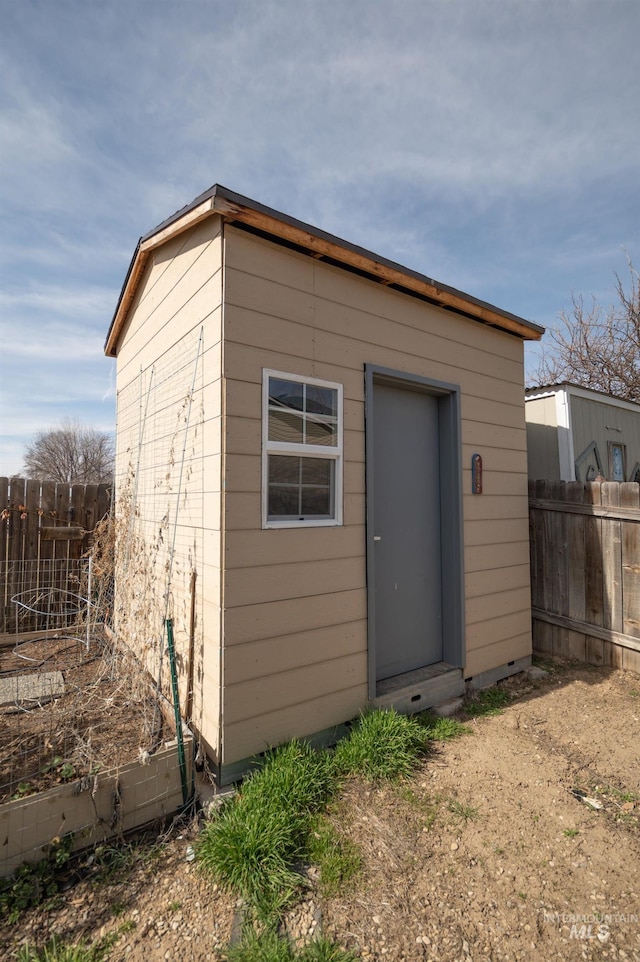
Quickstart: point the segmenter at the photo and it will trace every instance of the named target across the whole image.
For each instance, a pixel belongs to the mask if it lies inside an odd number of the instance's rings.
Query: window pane
[[[306,443],[336,447],[337,443],[337,424],[317,421],[309,417],[306,422]]]
[[[333,474],[333,461],[316,458],[302,458],[302,471],[301,480],[303,484],[326,485],[332,484]]]
[[[269,455],[268,466],[268,517],[273,518],[333,518],[333,495],[335,472],[335,462],[331,460],[275,455]]]
[[[269,410],[269,418],[268,439],[274,441],[280,441],[299,444],[303,443],[303,418],[299,415],[286,410],[279,410],[277,411]]]
[[[331,489],[328,487],[302,487],[302,514],[307,517],[312,516],[317,516],[330,517],[332,513],[331,510]]]
[[[303,411],[303,390],[304,386],[302,383],[278,379],[279,378],[269,378],[269,402],[275,406],[288,408],[299,411]]]
[[[337,415],[337,391],[331,388],[327,388],[306,384],[306,412],[336,417]]]
[[[275,455],[270,455],[268,463],[269,483],[285,483],[298,485],[300,480],[300,458]]]
[[[271,485],[270,483],[268,495],[268,513],[269,517],[300,517],[299,494],[299,486]]]

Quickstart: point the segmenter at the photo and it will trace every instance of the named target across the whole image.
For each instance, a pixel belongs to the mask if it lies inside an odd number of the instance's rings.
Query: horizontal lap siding
[[[225,610],[225,650],[232,646],[268,638],[276,639],[282,635],[301,632],[318,627],[335,627],[366,618],[366,601],[362,588],[334,592],[331,596],[321,594],[261,603],[250,603]],[[227,580],[232,574],[227,571]]]
[[[495,569],[481,570],[473,570],[468,563],[465,581],[467,603],[471,599],[489,596],[496,591],[496,582],[499,578],[499,586],[503,592],[510,592],[514,589],[525,588],[529,592],[530,567],[528,563],[518,564],[511,563],[496,575]]]
[[[246,605],[249,598],[253,604],[321,595],[333,594],[338,591],[365,588],[361,552],[356,558],[335,558],[327,560],[309,560],[293,563],[285,562],[274,565],[273,561],[261,567],[226,568],[227,582],[225,605],[227,609],[239,605]]]
[[[518,620],[514,619],[509,622],[507,629],[508,634],[506,638],[501,638],[501,633],[504,629],[501,622],[496,625],[495,635],[484,635],[483,640],[495,637],[495,641],[491,640],[481,647],[474,647],[468,654],[467,664],[465,668],[465,678],[471,678],[484,672],[514,662],[531,655],[532,649],[532,635],[530,609],[523,613]]]
[[[150,255],[118,347],[118,488],[121,511],[134,511],[132,558],[123,568],[118,589],[122,629],[154,650],[146,659],[155,677],[165,639],[164,613],[173,618],[182,707],[186,706],[189,660],[193,658],[194,689],[192,719],[211,755],[219,753],[221,539],[220,524],[222,385],[222,244],[219,221],[211,219],[162,246]],[[192,637],[191,595],[195,575],[195,630]],[[163,655],[164,691],[168,694],[167,660]]]
[[[416,374],[416,365],[423,376],[458,383],[464,379],[473,397],[488,399],[503,396],[506,404],[516,405],[523,392],[523,380],[515,380],[516,362],[503,363],[500,357],[480,351],[464,352],[464,366],[452,353],[447,361],[443,348],[424,357],[433,340],[424,332],[418,337],[411,328],[401,327],[396,332],[395,345],[374,342],[348,335],[307,328],[298,323],[283,320],[235,304],[225,318],[225,340],[255,348],[257,359],[266,352],[277,356],[285,354],[295,366],[305,374],[320,370],[326,372],[312,376],[330,378],[329,371],[333,372],[333,380],[342,380],[344,370],[357,372],[366,355],[370,364],[389,366],[391,350],[396,369]],[[352,323],[345,323],[344,330],[349,332],[354,324],[361,323],[362,312],[353,311]],[[232,292],[241,297],[240,283],[236,282],[227,293],[226,306],[234,303],[230,299]],[[440,323],[447,324],[451,316],[425,304],[425,310],[444,315]],[[486,337],[512,337],[506,334],[501,335],[484,328]],[[380,287],[381,296],[393,296],[394,292]],[[395,326],[385,321],[385,325],[390,331]],[[400,306],[403,300],[401,295],[395,294]],[[230,375],[228,363],[225,372]],[[230,275],[227,269],[225,279]]]
[[[495,572],[496,585],[500,583],[503,569],[523,564],[523,558],[527,558],[528,565],[529,540],[527,532],[527,537],[519,541],[508,542],[482,543],[470,546],[466,545],[464,552],[464,565],[466,573],[483,572]]]
[[[356,716],[367,700],[368,690],[366,683],[356,687],[334,690],[326,694],[305,697],[296,705],[288,705],[276,711],[259,714],[255,713],[240,721],[225,725],[225,747],[230,764],[233,760],[241,760],[297,737],[318,732]],[[333,720],[327,724],[327,718]]]
[[[343,656],[361,653],[366,645],[366,619],[340,624],[340,632],[332,625],[306,631],[229,646],[225,654],[225,677],[227,685],[240,684],[252,679],[258,679],[326,661],[332,661]]]
[[[168,350],[172,350],[188,332],[201,325],[221,304],[220,280],[222,260],[219,222],[208,221],[203,223],[191,233],[179,236],[151,255],[129,312],[129,319],[121,336],[118,352],[118,378],[124,381],[136,376],[140,367],[147,367],[150,356],[156,361]]]
[[[252,529],[241,531],[235,531],[232,538],[227,539],[225,562],[228,569],[253,567],[271,564],[274,557],[286,557],[289,563],[303,563],[309,559],[309,529],[275,529],[269,532],[269,537],[265,538],[263,531]],[[351,525],[343,528],[325,527],[314,529],[313,534],[314,559],[318,561],[345,558],[351,558],[362,555],[364,540],[364,525]]]
[[[269,714],[287,707],[303,704],[310,697],[324,697],[338,691],[357,688],[366,674],[366,652],[359,651],[354,654],[346,655],[330,660],[326,658],[301,667],[275,673],[271,669],[266,685],[264,678],[244,679],[239,683],[239,692],[234,694],[234,685],[227,686],[225,722],[228,726],[246,720],[247,716],[253,717],[255,713],[246,712],[246,702],[259,706],[260,714]],[[266,731],[264,747],[269,743],[270,735]]]
[[[529,614],[528,521],[522,343],[517,339],[226,226],[224,352],[226,422],[225,489],[224,666],[225,762],[232,763],[288,736],[309,734],[342,722],[367,704],[365,525],[364,364],[369,363],[461,385],[467,632],[468,664],[476,674],[493,656],[508,661],[525,654]],[[338,528],[261,530],[261,386],[264,367],[337,382],[344,386],[344,526]],[[471,496],[471,455],[477,451],[483,454],[485,496]]]

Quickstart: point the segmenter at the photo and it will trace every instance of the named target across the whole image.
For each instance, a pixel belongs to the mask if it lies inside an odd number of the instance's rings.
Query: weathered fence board
[[[542,652],[577,658],[592,663],[628,668],[640,672],[640,485],[636,483],[596,483],[534,481],[529,484],[533,634],[534,648]]]
[[[30,591],[38,591],[42,585],[41,576],[44,563],[48,573],[47,587],[63,590],[68,590],[69,573],[73,567],[75,577],[78,560],[89,544],[90,533],[98,522],[109,512],[111,501],[111,485],[76,485],[12,478],[0,478],[0,633],[17,628],[12,598]],[[52,536],[52,529],[58,529],[60,537]],[[74,537],[80,529],[84,534],[83,538]]]
[[[584,560],[585,556],[585,517],[570,510],[575,504],[582,505],[585,499],[585,485],[580,482],[573,482],[566,485],[567,504],[565,504],[567,529],[567,554],[568,610],[570,618],[576,621],[584,621],[586,614],[586,580]],[[569,657],[584,661],[586,650],[584,634],[569,627],[566,630],[566,643],[563,639]]]

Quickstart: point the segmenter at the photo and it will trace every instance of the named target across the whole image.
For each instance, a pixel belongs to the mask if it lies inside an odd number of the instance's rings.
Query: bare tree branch
[[[572,311],[560,313],[560,325],[547,331],[548,343],[533,374],[534,382],[538,385],[568,381],[581,386],[640,403],[640,289],[639,276],[629,259],[630,286],[627,290],[616,273],[616,291],[619,301],[606,310],[593,299],[588,306],[580,295],[572,297]]]
[[[67,483],[100,483],[110,481],[113,475],[114,461],[113,441],[110,435],[85,426],[72,419],[65,419],[60,427],[39,432],[32,443],[26,446],[24,461],[24,474],[29,478]]]

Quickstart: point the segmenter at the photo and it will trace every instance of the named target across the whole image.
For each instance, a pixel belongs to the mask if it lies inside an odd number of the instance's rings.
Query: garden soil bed
[[[314,888],[295,913],[298,929],[321,930],[364,960],[463,962],[481,959],[529,962],[604,959],[640,961],[640,678],[630,672],[547,662],[548,674],[533,681],[524,673],[501,684],[513,697],[501,714],[467,720],[472,733],[434,746],[412,778],[396,786],[372,787],[353,781],[332,808],[337,827],[361,848],[362,873],[346,892],[327,900]],[[27,911],[12,927],[4,923],[0,940],[0,957],[10,959],[21,942],[42,943],[55,932],[66,941],[94,940],[111,933],[118,938],[108,958],[114,962],[214,962],[223,958],[238,905],[202,877],[187,852],[198,832],[197,819],[179,825],[153,849],[142,843],[119,875],[100,881],[91,874],[62,893],[56,904]]]
[[[93,638],[88,651],[83,638],[61,633],[54,636],[33,637],[11,645],[6,639],[0,647],[0,677],[5,685],[13,685],[17,677],[23,687],[18,690],[29,694],[40,678],[45,680],[44,691],[31,700],[6,701],[0,705],[0,802],[12,797],[29,795],[67,781],[135,760],[141,752],[152,748],[161,741],[163,717],[157,706],[150,681],[131,659]],[[53,695],[47,693],[46,678],[61,679]]]

